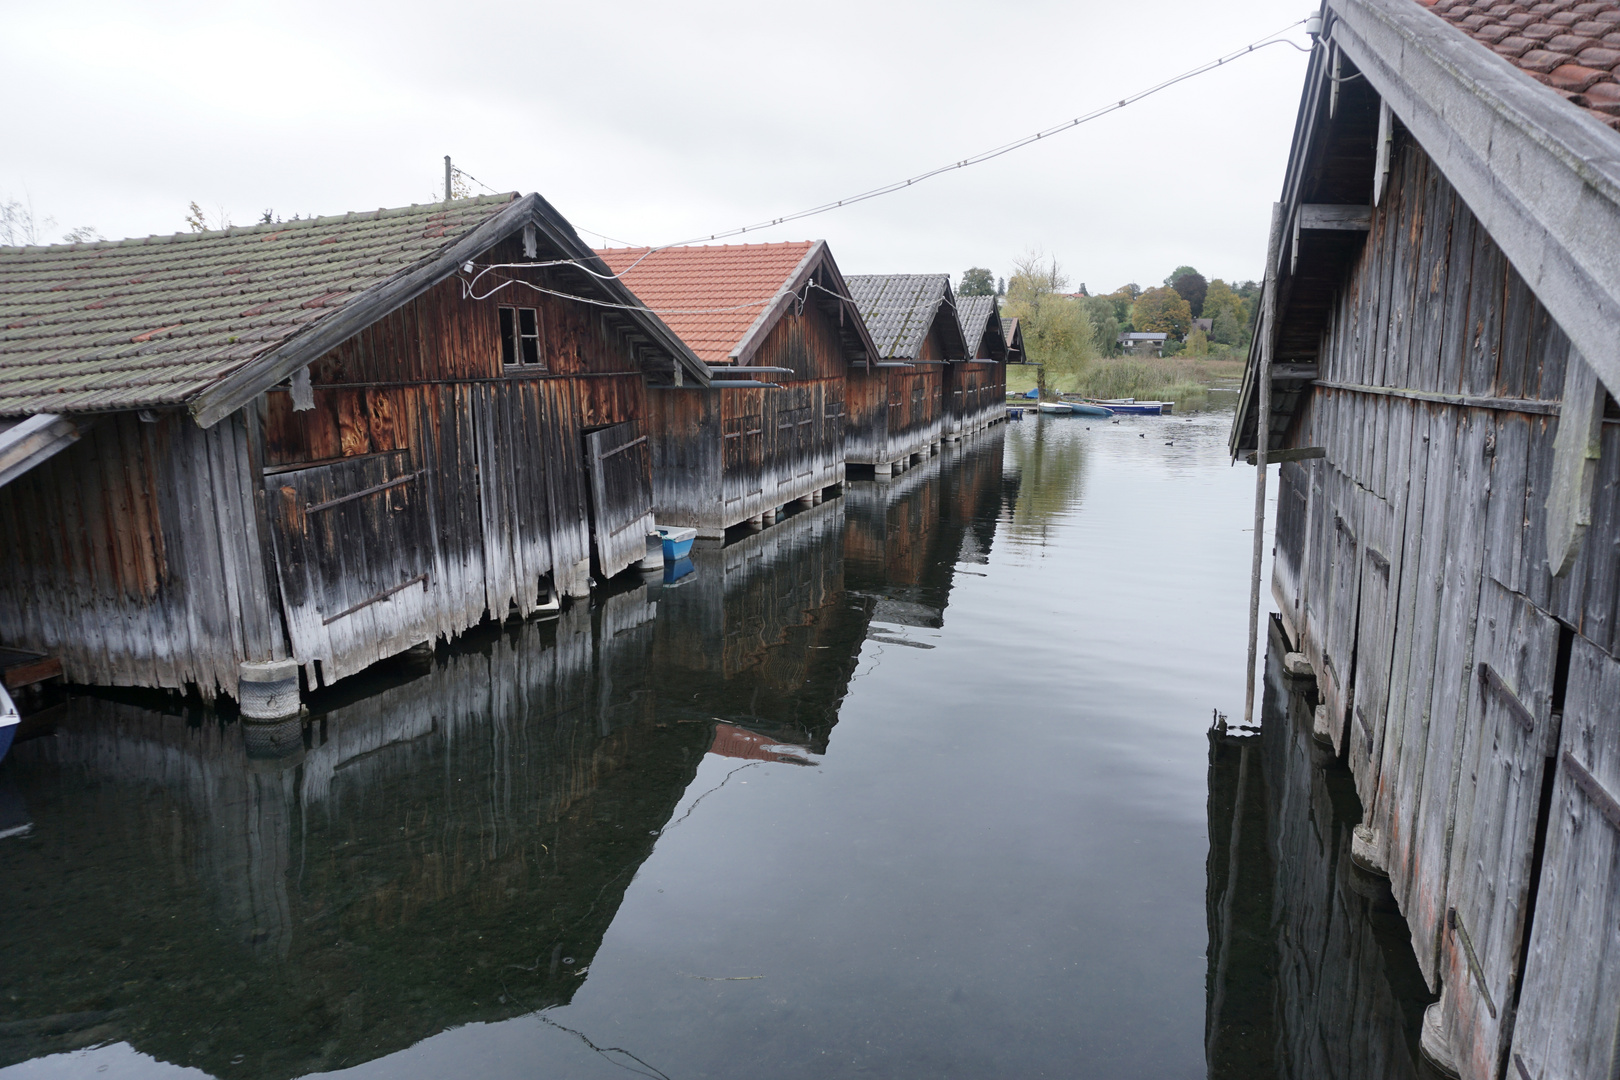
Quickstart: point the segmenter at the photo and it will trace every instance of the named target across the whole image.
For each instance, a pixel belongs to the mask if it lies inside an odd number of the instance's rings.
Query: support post
[[[450,155],[444,155],[444,202],[448,204],[453,199],[453,169]]]
[[[1264,530],[1267,477],[1267,454],[1270,439],[1271,367],[1275,329],[1277,278],[1285,207],[1282,203],[1275,203],[1269,242],[1259,333],[1256,343],[1258,354],[1256,424],[1256,486],[1246,689],[1244,724],[1252,726],[1256,688],[1256,667],[1258,656],[1259,624],[1265,539]]]
[[[241,713],[244,718],[257,721],[275,721],[300,715],[301,709],[298,663],[291,659],[263,662],[244,662],[239,665],[238,680],[238,697]]]

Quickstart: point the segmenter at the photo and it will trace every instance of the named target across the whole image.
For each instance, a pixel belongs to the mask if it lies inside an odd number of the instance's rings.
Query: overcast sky
[[[0,199],[26,199],[65,229],[89,224],[111,238],[179,230],[191,199],[249,225],[268,207],[286,218],[433,201],[442,187],[442,155],[498,190],[540,191],[579,228],[638,243],[667,243],[779,215],[918,173],[1091,110],[1269,34],[1310,13],[1303,0],[1162,0],[1152,5],[1099,0],[981,4],[827,0],[814,4],[708,3],[306,3],[0,3],[0,90],[9,104],[0,132]],[[1155,285],[1182,262],[1227,279],[1260,276],[1271,202],[1279,193],[1307,56],[1287,46],[1269,48],[1127,109],[1002,158],[878,200],[764,232],[760,240],[826,238],[845,273],[960,271],[981,264],[1002,275],[1022,252],[1040,248],[1096,293],[1130,281]]]

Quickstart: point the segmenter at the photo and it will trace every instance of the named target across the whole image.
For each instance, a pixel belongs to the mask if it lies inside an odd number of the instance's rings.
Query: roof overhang
[[[1377,97],[1429,157],[1607,387],[1620,385],[1620,245],[1620,136],[1414,0],[1325,0],[1323,46],[1313,56],[1300,109],[1282,202],[1283,236],[1276,265],[1266,269],[1279,282],[1276,326],[1258,327],[1231,440],[1234,456],[1257,446],[1254,373],[1264,333],[1277,333],[1276,360],[1314,360],[1304,341],[1317,329],[1299,307],[1316,303],[1311,286],[1336,288],[1359,240],[1351,230],[1307,236],[1301,230],[1335,124],[1330,112],[1360,91],[1341,78],[1336,89],[1330,62],[1336,50]],[[1268,447],[1289,427],[1294,409],[1310,395],[1308,383],[1282,386],[1274,395]],[[1363,177],[1370,202],[1376,165]]]
[[[613,305],[656,350],[669,354],[675,364],[700,385],[709,383],[708,367],[655,315],[642,309],[642,305],[578,236],[562,215],[537,193],[519,198],[429,258],[404,269],[355,298],[343,308],[199,393],[188,405],[198,425],[207,429],[349,338],[455,274],[464,265],[531,225],[552,248],[601,275],[590,279],[601,301]]]

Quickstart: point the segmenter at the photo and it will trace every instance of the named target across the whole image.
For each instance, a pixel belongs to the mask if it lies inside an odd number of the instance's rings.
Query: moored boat
[[[688,556],[697,536],[697,530],[690,528],[658,527],[657,532],[661,541],[664,559],[668,563],[674,563]]]
[[[1071,403],[1058,401],[1041,401],[1038,406],[1039,412],[1052,415],[1071,415],[1075,412]]]
[[[1072,412],[1077,415],[1095,418],[1109,418],[1115,415],[1114,410],[1110,407],[1088,402],[1069,402]]]
[[[1096,403],[1107,408],[1120,415],[1170,415],[1173,411],[1173,402],[1155,401],[1146,401],[1130,398],[1126,399],[1106,399]]]
[[[0,684],[0,761],[3,761],[10,748],[20,722],[20,717],[17,707],[3,686]]]

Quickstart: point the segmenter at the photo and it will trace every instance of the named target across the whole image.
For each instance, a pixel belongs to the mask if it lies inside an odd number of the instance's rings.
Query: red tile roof
[[[1538,3],[1491,0],[1416,0],[1525,72],[1615,129],[1620,131],[1620,0],[1548,0]]]
[[[598,249],[598,253],[613,272],[623,274],[621,281],[650,308],[703,360],[711,365],[728,363],[730,354],[815,245],[805,242],[677,247],[658,250],[648,256],[646,248]]]

